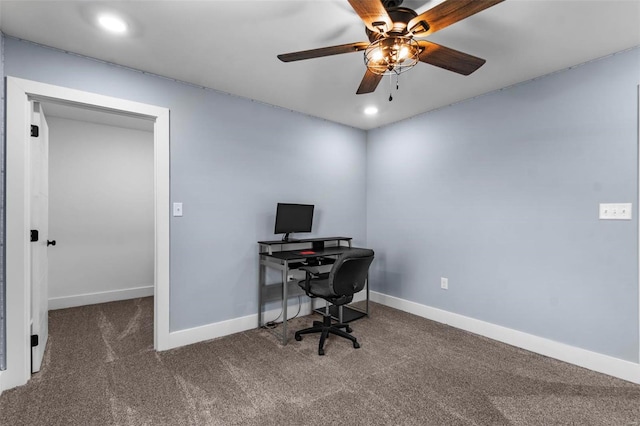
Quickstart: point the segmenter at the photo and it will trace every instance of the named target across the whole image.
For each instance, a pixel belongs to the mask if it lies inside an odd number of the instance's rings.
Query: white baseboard
[[[101,292],[91,293],[69,296],[50,298],[48,301],[48,309],[52,310],[103,303],[115,301],[132,299],[141,297],[154,296],[154,285],[150,286],[138,287],[134,288]]]
[[[376,292],[371,292],[371,300],[378,303],[483,336],[514,346],[585,368],[636,383],[640,383],[640,364],[635,363],[561,343],[548,339],[461,315]]]
[[[376,292],[372,291],[370,295],[372,301],[483,336],[514,346],[585,368],[640,384],[640,364],[634,363],[551,340],[494,324]],[[196,343],[256,328],[258,323],[258,314],[251,315],[169,333],[169,349]],[[300,315],[308,315],[311,311],[311,303],[302,303]],[[263,313],[266,319],[276,318],[281,310],[277,309]],[[298,310],[290,309],[290,317]],[[359,300],[366,300],[363,295]]]
[[[258,324],[258,314],[254,314],[246,316],[232,319],[183,330],[176,331],[169,334],[169,347],[166,349],[171,349],[236,333],[257,328]],[[299,316],[307,315],[311,313],[311,303],[318,301],[314,307],[324,306],[324,301],[320,299],[311,299],[301,305]],[[280,313],[280,309],[274,309],[263,314],[266,320],[275,319]],[[366,300],[366,292],[360,292],[354,296],[353,302]],[[289,304],[288,313],[289,318],[295,315],[298,306]]]
[[[0,371],[0,396],[1,396],[4,389],[2,379],[2,371]]]
[[[172,332],[169,335],[169,349],[192,344],[248,330],[254,329],[258,327],[258,314],[254,314],[246,316],[183,330]],[[311,313],[311,302],[306,302],[301,304],[299,316],[307,315]],[[279,317],[280,309],[273,310],[264,312],[264,317],[267,321]],[[292,318],[297,311],[297,305],[289,305],[287,317]]]

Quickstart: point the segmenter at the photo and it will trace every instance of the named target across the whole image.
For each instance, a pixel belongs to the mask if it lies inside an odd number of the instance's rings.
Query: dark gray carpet
[[[4,392],[0,397],[0,425],[421,425],[640,425],[640,386],[547,358],[373,303],[371,317],[353,322],[354,333],[363,347],[355,350],[347,340],[332,337],[327,341],[325,357],[317,356],[317,335],[311,335],[282,347],[270,331],[257,329],[157,354],[152,350],[152,298],[147,298],[50,312],[50,337],[43,368],[26,386]],[[293,330],[309,326],[312,316],[292,320]]]

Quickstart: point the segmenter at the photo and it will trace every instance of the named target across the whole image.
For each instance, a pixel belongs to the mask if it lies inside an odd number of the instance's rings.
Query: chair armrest
[[[334,264],[336,260],[333,256],[321,256],[320,259],[322,265],[327,265]]]
[[[329,272],[320,272],[319,267],[317,266],[304,266],[304,267],[297,268],[306,272],[312,275],[312,278],[320,279],[324,279],[328,278],[329,274]]]
[[[310,282],[312,278],[314,275],[314,271],[317,272],[317,268],[305,266],[298,269],[306,271],[305,272],[305,280],[298,283],[304,290],[307,296],[312,297],[316,297],[310,293]]]
[[[304,290],[306,294],[310,297],[314,298],[317,297],[310,292],[310,283],[312,279],[327,279],[330,273],[321,273],[317,267],[306,266],[298,268],[305,271],[305,281],[298,283]]]
[[[319,268],[316,266],[302,266],[297,269],[305,271],[307,274],[311,274],[312,277],[317,277],[320,275]]]

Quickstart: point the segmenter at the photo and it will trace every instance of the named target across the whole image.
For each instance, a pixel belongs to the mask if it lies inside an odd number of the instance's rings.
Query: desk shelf
[[[331,305],[329,308],[329,312],[333,320],[337,321],[344,323],[348,323],[355,320],[362,318],[368,315],[368,313],[357,308],[349,305],[343,305],[342,320],[340,321],[339,314],[339,306]],[[325,314],[325,307],[321,307],[314,309],[314,312],[323,315]]]

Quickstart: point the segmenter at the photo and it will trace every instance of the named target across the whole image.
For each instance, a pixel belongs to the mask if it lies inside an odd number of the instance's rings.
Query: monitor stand
[[[285,242],[295,242],[299,241],[299,240],[292,238],[289,237],[289,234],[291,233],[287,233],[282,237],[282,241]]]

